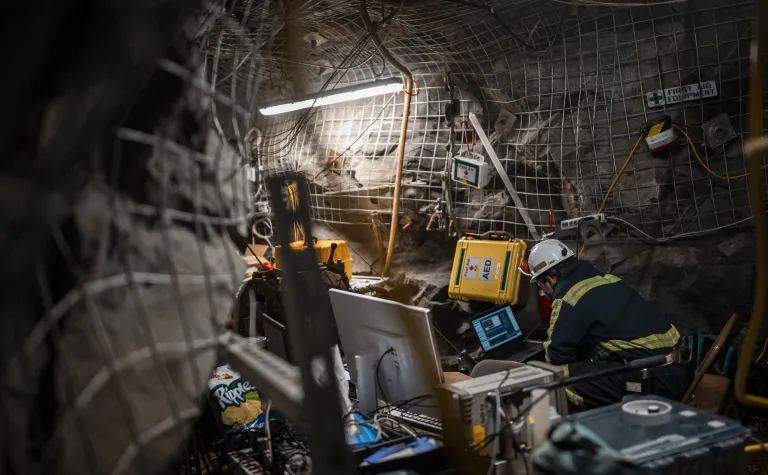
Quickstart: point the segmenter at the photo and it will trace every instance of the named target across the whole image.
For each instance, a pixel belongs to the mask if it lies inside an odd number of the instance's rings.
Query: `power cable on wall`
[[[338,74],[341,73],[334,86],[338,85],[349,70],[358,67],[367,62],[376,54],[380,51],[377,47],[370,57],[361,63],[353,66],[347,64],[355,60],[362,53],[366,45],[371,39],[371,35],[367,33],[361,37],[344,58],[337,68],[335,66],[331,75],[320,88],[318,92],[325,91]],[[284,150],[292,148],[298,135],[316,113],[318,109],[312,105],[289,129],[270,136],[265,137],[265,139],[272,139],[283,136],[289,135],[282,147],[277,150],[271,151],[270,155],[278,154]],[[389,15],[385,17],[376,26],[377,32],[382,26],[390,23],[396,14],[398,10],[392,10]]]
[[[313,181],[318,178],[321,174],[328,170],[334,163],[338,159],[346,154],[365,134],[380,118],[383,113],[390,104],[394,98],[396,93],[391,95],[389,99],[374,118],[353,141],[342,153],[333,158],[335,160],[331,160],[314,176]]]
[[[561,10],[559,25],[555,34],[549,44],[545,47],[539,47],[528,42],[512,30],[510,26],[506,22],[496,11],[494,7],[485,5],[481,5],[467,0],[445,0],[451,3],[462,5],[485,11],[491,15],[502,27],[507,34],[512,37],[516,43],[530,50],[538,52],[545,52],[549,51],[562,33],[564,24],[566,9]]]
[[[742,173],[738,175],[724,176],[717,173],[710,168],[703,160],[698,153],[692,140],[687,132],[682,128],[676,125],[672,125],[684,135],[695,157],[701,166],[711,175],[719,179],[726,180],[732,180],[742,178],[749,176],[749,172]],[[760,169],[764,169],[768,168],[768,165],[763,165]]]
[[[637,140],[635,144],[631,150],[627,158],[618,172],[612,181],[599,207],[597,212],[598,214],[602,213],[609,197],[613,189],[622,175],[625,170],[632,159],[644,135],[640,135]],[[578,253],[577,258],[581,258],[581,256],[586,246],[585,242],[580,248]]]

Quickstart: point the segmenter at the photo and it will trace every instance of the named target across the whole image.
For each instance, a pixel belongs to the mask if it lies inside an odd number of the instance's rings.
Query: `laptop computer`
[[[543,349],[541,342],[526,341],[521,328],[513,312],[511,305],[506,304],[489,310],[472,317],[470,322],[479,340],[486,358],[493,359],[522,361],[534,356]]]

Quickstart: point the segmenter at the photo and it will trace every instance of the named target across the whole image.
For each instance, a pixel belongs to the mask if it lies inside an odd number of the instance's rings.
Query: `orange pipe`
[[[392,56],[383,44],[368,14],[366,0],[361,0],[359,5],[361,17],[372,39],[382,56],[405,76],[406,80],[405,91],[406,95],[401,127],[401,133],[398,148],[398,154],[392,210],[390,233],[382,276],[387,276],[390,270],[398,231],[401,187],[406,139],[409,115],[413,89],[413,78],[409,69]]]

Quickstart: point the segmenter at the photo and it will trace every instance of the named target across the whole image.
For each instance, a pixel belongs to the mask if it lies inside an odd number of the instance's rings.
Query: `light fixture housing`
[[[381,79],[370,82],[313,93],[299,98],[275,102],[267,105],[259,109],[261,114],[267,116],[280,114],[318,106],[328,105],[390,93],[395,93],[403,90],[403,84],[401,78],[394,77],[386,79]]]

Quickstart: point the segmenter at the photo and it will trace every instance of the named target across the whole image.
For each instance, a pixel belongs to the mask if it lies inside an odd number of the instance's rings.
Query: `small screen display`
[[[494,312],[476,319],[473,322],[473,326],[482,346],[484,352],[487,352],[522,336],[522,331],[509,305]]]

